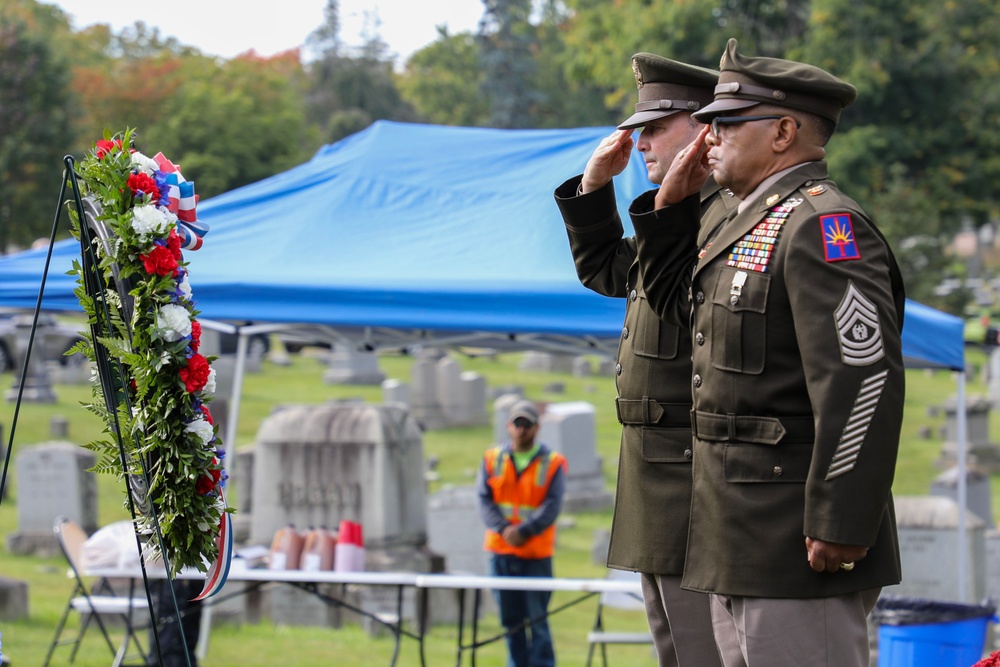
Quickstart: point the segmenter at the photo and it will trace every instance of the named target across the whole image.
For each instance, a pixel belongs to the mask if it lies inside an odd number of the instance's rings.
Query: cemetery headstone
[[[613,503],[613,495],[605,486],[602,459],[597,455],[595,409],[591,404],[584,402],[549,403],[540,421],[541,426],[537,439],[563,454],[567,458],[568,470],[564,508],[569,511],[594,510],[610,507]]]
[[[524,355],[519,365],[519,370],[530,371],[567,373],[571,373],[573,369],[573,361],[576,355],[529,350]]]
[[[46,442],[23,448],[16,455],[18,531],[8,535],[8,550],[20,554],[57,555],[59,551],[53,528],[56,518],[63,515],[77,523],[89,534],[97,529],[97,488],[95,474],[87,471],[97,462],[93,453],[70,442]]]
[[[991,528],[995,526],[992,516],[990,477],[978,469],[966,469],[966,506]],[[948,497],[958,503],[958,493],[959,471],[957,465],[939,474],[932,483],[930,490],[930,495]]]
[[[57,398],[53,390],[51,380],[41,353],[42,345],[38,343],[43,340],[51,326],[40,320],[36,328],[30,356],[28,353],[31,340],[32,316],[17,315],[13,319],[15,334],[9,337],[7,349],[12,351],[15,361],[12,386],[6,393],[7,402],[15,402],[19,399],[26,403],[55,403]],[[26,364],[26,372],[22,371]],[[22,386],[22,373],[24,376]]]
[[[902,568],[902,583],[884,588],[884,593],[946,601],[963,601],[956,564],[959,550],[958,526],[959,522],[958,504],[950,498],[935,496],[903,496],[895,498],[895,507]],[[985,545],[985,523],[969,511],[966,515],[966,582],[965,601],[980,601],[986,593]]]
[[[321,405],[285,406],[263,421],[255,442],[250,540],[256,544],[269,544],[278,529],[291,524],[303,530],[310,526],[336,528],[343,519],[362,524],[366,570],[432,572],[434,557],[427,549],[427,525],[422,438],[416,421],[399,405],[378,406],[335,402]],[[380,605],[377,595],[360,590],[358,594],[362,604]],[[325,625],[331,621],[325,614],[310,614],[311,623]],[[407,617],[415,617],[416,612],[408,608]]]
[[[409,389],[409,385],[397,379],[387,379],[382,382],[383,396],[383,403],[388,404],[397,404],[404,407],[409,407],[410,403]]]
[[[981,397],[970,397],[966,402],[966,450],[969,463],[974,464],[989,473],[1000,472],[1000,446],[990,441],[989,431],[990,401]],[[959,409],[954,400],[943,407],[946,418],[943,437],[945,441],[942,447],[942,452],[936,464],[941,470],[955,464],[958,448],[958,415]]]
[[[411,368],[412,378],[410,396],[411,414],[424,430],[440,430],[448,424],[439,398],[437,376],[437,363],[442,357],[434,350],[424,350],[414,361]]]
[[[378,358],[374,352],[360,351],[352,346],[337,343],[329,356],[328,369],[324,377],[324,381],[329,384],[380,385],[386,378],[385,373],[381,371],[378,365]]]

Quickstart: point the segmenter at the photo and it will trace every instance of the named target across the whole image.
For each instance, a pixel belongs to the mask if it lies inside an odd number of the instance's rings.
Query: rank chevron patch
[[[861,293],[851,281],[835,314],[842,359],[845,364],[853,366],[863,366],[871,364],[884,357],[884,349],[876,306]]]
[[[869,378],[863,382],[833,457],[825,479],[831,480],[853,470],[856,463],[869,426],[879,400],[888,375],[888,369]]]

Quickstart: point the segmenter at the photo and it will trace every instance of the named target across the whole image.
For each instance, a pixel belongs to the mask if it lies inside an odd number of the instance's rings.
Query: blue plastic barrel
[[[879,624],[878,667],[968,667],[981,659],[984,649],[987,625],[993,618],[996,604],[971,605],[897,596],[883,596],[878,602],[872,616]]]
[[[984,649],[986,629],[989,618],[976,618],[963,621],[935,624],[899,626],[879,626],[878,667],[968,667],[981,659]]]

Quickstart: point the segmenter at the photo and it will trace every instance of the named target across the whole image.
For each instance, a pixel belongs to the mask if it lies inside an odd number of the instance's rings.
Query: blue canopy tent
[[[597,143],[614,130],[610,127],[545,130],[510,130],[435,126],[378,121],[365,130],[319,150],[310,161],[284,172],[200,203],[198,217],[212,227],[201,250],[187,253],[195,299],[203,319],[259,323],[239,330],[244,334],[290,324],[309,325],[368,349],[428,344],[613,352],[619,337],[624,304],[586,290],[577,279],[563,224],[553,200],[553,188],[570,175],[581,172]],[[961,320],[908,300],[902,341],[908,365],[959,370],[960,400],[964,402],[964,352]],[[0,308],[34,309],[46,258],[45,249],[0,258]],[[65,275],[80,249],[71,239],[55,244],[42,307],[51,310],[78,310],[73,278]],[[627,169],[614,180],[626,234],[632,233],[626,208],[634,197],[650,187],[642,157],[635,151]],[[964,410],[960,410],[960,446],[964,449]]]
[[[907,298],[905,306],[903,338],[903,355],[907,367],[918,368],[940,368],[963,372],[965,367],[963,330],[965,325],[960,318],[934,309]]]

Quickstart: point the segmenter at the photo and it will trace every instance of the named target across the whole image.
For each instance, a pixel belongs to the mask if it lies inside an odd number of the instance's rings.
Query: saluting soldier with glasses
[[[691,328],[694,453],[691,519],[683,587],[710,594],[715,636],[725,665],[757,667],[868,667],[867,618],[883,586],[899,583],[901,574],[891,491],[903,410],[904,379],[901,343],[904,297],[902,281],[891,249],[869,216],[830,179],[823,156],[844,108],[855,101],[855,88],[818,67],[787,60],[744,56],[729,40],[713,102],[692,115],[706,127],[674,161],[658,190],[639,197],[630,207],[647,298],[658,314]],[[741,201],[731,214],[702,221],[698,191],[710,173]],[[717,228],[709,238],[699,238],[699,228]]]

